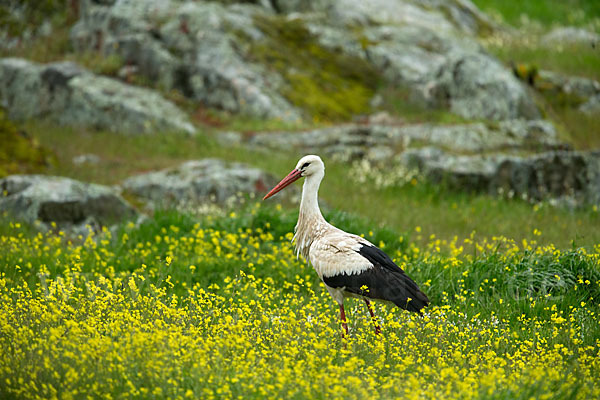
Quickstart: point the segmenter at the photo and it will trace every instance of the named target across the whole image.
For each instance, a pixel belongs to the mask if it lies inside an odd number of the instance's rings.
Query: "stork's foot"
[[[364,298],[364,300],[370,313],[371,319],[375,327],[375,334],[377,335],[381,334],[381,329],[378,323],[371,304],[368,299]]]

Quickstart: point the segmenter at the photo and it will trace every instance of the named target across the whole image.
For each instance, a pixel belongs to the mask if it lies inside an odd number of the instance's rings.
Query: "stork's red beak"
[[[271,197],[289,185],[297,180],[302,176],[300,170],[294,169],[273,188],[263,199],[264,200]]]

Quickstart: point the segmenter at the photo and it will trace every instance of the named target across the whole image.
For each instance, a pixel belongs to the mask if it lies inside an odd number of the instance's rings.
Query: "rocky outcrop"
[[[178,89],[191,98],[202,102],[206,105],[234,112],[243,112],[259,117],[299,119],[299,112],[278,91],[282,79],[268,70],[264,66],[245,60],[240,49],[239,36],[243,34],[258,41],[263,35],[253,24],[253,15],[263,9],[248,5],[234,5],[227,7],[217,3],[162,1],[145,0],[141,1],[119,1],[112,5],[89,5],[82,18],[72,29],[71,37],[74,47],[80,50],[97,49],[107,53],[117,52],[128,64],[135,64],[143,74],[168,89]]]
[[[128,64],[136,65],[140,72],[167,89],[174,88],[208,106],[255,116],[294,120],[303,115],[340,119],[369,110],[369,102],[380,80],[388,87],[407,88],[429,106],[444,107],[467,118],[509,119],[538,117],[538,111],[523,85],[494,58],[489,56],[469,35],[493,29],[492,23],[468,0],[440,1],[436,0],[418,1],[401,0],[364,2],[354,0],[302,2],[298,1],[276,1],[226,5],[210,2],[138,0],[124,0],[116,2],[92,2],[84,9],[80,20],[71,31],[72,46],[81,51],[92,49],[106,53],[118,53]],[[338,109],[341,103],[355,105],[346,109]]]
[[[0,101],[7,111],[10,118],[21,120],[37,117],[44,117],[63,125],[87,126],[98,129],[131,134],[148,134],[160,131],[182,131],[194,134],[195,129],[181,110],[154,91],[125,84],[116,80],[95,75],[73,63],[65,62],[42,65],[15,58],[0,59]]]
[[[239,163],[231,163],[216,159],[205,159],[201,160],[189,161],[179,166],[160,171],[143,174],[129,178],[121,186],[125,192],[136,197],[141,201],[148,203],[149,208],[166,207],[176,207],[186,209],[191,209],[207,203],[222,205],[249,196],[262,196],[277,183],[276,178],[262,170]]]
[[[259,133],[247,139],[248,145],[259,148],[296,150],[299,154],[315,153],[337,158],[346,161],[362,161],[354,166],[359,169],[366,162],[370,170],[385,166],[385,171],[395,171],[397,182],[391,178],[386,186],[407,183],[406,176],[413,177],[420,173],[433,183],[443,182],[453,189],[516,196],[533,201],[552,199],[562,199],[569,205],[600,204],[600,152],[580,152],[568,150],[569,146],[561,142],[552,124],[541,120],[508,120],[493,124],[478,123],[451,125],[420,124],[414,125],[380,125],[358,124],[339,126],[305,132]]]
[[[301,153],[315,153],[331,155],[344,160],[350,160],[364,158],[374,161],[388,160],[408,148],[429,145],[457,153],[472,153],[517,150],[530,150],[551,149],[563,147],[552,124],[542,120],[508,120],[489,124],[477,123],[450,125],[422,124],[393,126],[387,125],[365,125],[357,124],[336,126],[304,132],[283,132],[259,133],[248,139],[247,143],[252,147],[275,149],[294,149]]]
[[[504,154],[482,155],[453,155],[434,148],[411,149],[400,155],[397,160],[409,168],[416,168],[433,182],[443,182],[455,189],[516,196],[533,201],[556,199],[566,200],[570,204],[580,204],[585,203],[600,204],[600,152],[553,151],[527,156],[520,156]]]
[[[481,118],[497,120],[520,118],[532,119],[539,117],[539,112],[524,86],[504,66],[484,52],[473,39],[418,24],[408,25],[378,25],[361,27],[359,35],[351,35],[342,28],[315,23],[309,25],[310,29],[316,32],[322,44],[330,48],[342,48],[363,57],[376,67],[387,84],[412,91],[414,98],[427,105],[440,108],[448,108],[453,112],[466,118]]]
[[[0,180],[0,211],[7,211],[15,218],[31,224],[37,223],[48,229],[53,222],[59,229],[76,229],[86,225],[96,226],[113,224],[121,221],[135,218],[138,213],[112,189],[105,186],[85,183],[62,177],[35,175],[13,175]]]

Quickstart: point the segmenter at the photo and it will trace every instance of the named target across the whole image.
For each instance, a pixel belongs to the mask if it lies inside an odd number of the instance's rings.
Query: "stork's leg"
[[[367,298],[363,298],[368,308],[372,321],[375,326],[375,334],[378,335],[381,333],[381,329],[374,314],[374,312],[371,304]]]
[[[347,336],[349,332],[344,308],[343,303],[341,303],[339,304],[340,308],[340,314],[343,330],[344,328],[345,334],[342,331],[342,337],[343,337]]]

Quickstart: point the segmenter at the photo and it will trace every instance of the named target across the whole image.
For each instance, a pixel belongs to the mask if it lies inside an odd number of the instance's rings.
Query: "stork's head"
[[[319,176],[321,179],[324,175],[324,171],[325,169],[324,164],[320,157],[316,155],[308,155],[301,158],[294,169],[271,190],[263,199],[264,200],[272,196],[300,178],[305,177],[309,178],[313,176]]]

